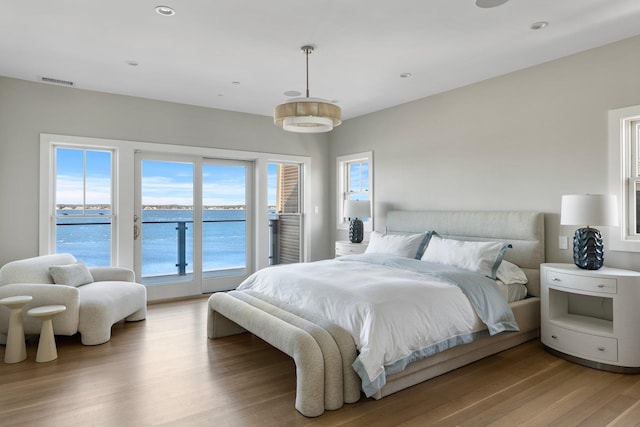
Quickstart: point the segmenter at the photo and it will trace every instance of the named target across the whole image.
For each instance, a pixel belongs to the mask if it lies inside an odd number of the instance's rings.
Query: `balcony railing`
[[[189,224],[193,224],[192,220],[168,220],[164,221],[142,221],[142,226],[149,226],[167,224],[175,224],[176,240],[175,246],[176,252],[176,259],[175,266],[177,275],[184,276],[188,273],[187,268],[188,264],[188,252]],[[111,222],[99,221],[86,222],[86,216],[84,222],[61,222],[56,225],[60,227],[95,226],[111,226]],[[246,248],[244,247],[246,240],[244,233],[238,237],[228,234],[221,233],[221,238],[230,238],[225,241],[232,244],[234,238],[241,241],[243,253],[246,253]],[[246,219],[223,219],[221,220],[206,220],[202,221],[204,225],[214,223],[246,223]],[[91,239],[87,235],[91,233],[84,229],[82,234],[74,237],[72,242],[64,242],[73,246],[74,241],[79,244]],[[159,247],[154,248],[155,251],[165,253],[168,251],[172,251],[170,242],[162,242]],[[110,265],[109,259],[97,261],[94,258],[94,262],[89,261],[87,264],[92,265]],[[157,237],[164,239],[168,237],[166,231],[157,231]],[[239,267],[238,262],[233,262],[233,265],[228,266],[229,269],[236,269]],[[102,240],[110,240],[108,236],[105,239],[104,235],[109,233],[100,233],[96,231],[96,235],[101,234]],[[88,258],[87,254],[84,256],[75,255],[79,258]],[[144,248],[142,264],[145,264]],[[152,276],[157,274],[143,274],[143,276]],[[224,269],[225,267],[211,269]],[[242,264],[246,263],[246,257]],[[145,235],[143,231],[143,239]],[[162,275],[167,273],[159,273]]]
[[[188,229],[187,224],[192,224],[194,221],[143,221],[142,224],[176,224],[175,231],[176,229],[177,245],[177,261],[175,265],[177,269],[177,274],[183,276],[187,274],[187,268],[188,264],[187,259],[187,231]],[[227,219],[225,220],[202,220],[203,224],[212,223],[246,223],[246,220],[242,219]],[[245,239],[243,236],[242,240],[244,244]],[[233,266],[232,268],[237,268],[237,266]]]

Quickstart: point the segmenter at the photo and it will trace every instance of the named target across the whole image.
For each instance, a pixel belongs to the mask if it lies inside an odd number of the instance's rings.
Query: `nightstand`
[[[640,272],[604,267],[598,270],[582,270],[572,264],[548,264],[541,264],[541,340],[545,347],[553,354],[579,364],[608,371],[624,373],[640,373]]]
[[[347,255],[357,254],[361,254],[365,252],[366,248],[367,248],[368,242],[357,243],[353,243],[349,241],[335,241],[335,256],[337,257]]]

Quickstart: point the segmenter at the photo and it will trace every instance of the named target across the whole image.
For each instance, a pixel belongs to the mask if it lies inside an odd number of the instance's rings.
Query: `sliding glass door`
[[[203,161],[202,170],[202,271],[203,275],[202,286],[203,292],[210,292],[235,288],[248,274],[252,260],[251,245],[253,209],[251,201],[252,163],[248,162],[207,159]]]
[[[136,212],[134,217],[135,261],[135,270],[140,281],[147,286],[152,298],[170,298],[235,288],[248,273],[250,262],[250,225],[251,163],[209,159],[137,153]]]

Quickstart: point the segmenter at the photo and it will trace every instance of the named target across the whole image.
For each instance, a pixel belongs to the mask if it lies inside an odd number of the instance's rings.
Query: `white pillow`
[[[493,279],[496,279],[496,272],[502,260],[504,253],[509,245],[501,242],[485,242],[465,241],[442,238],[434,232],[421,259],[421,260],[453,266],[467,270],[477,272]]]
[[[526,286],[521,284],[517,284],[507,285],[500,280],[496,280],[496,284],[507,301],[509,303],[515,302],[523,299],[527,297],[528,292]]]
[[[77,287],[85,284],[92,283],[94,280],[87,266],[82,262],[75,262],[77,263],[49,267],[49,272],[55,284],[71,286]]]
[[[384,235],[376,231],[373,231],[370,236],[370,240],[365,252],[366,254],[377,253],[381,253],[394,255],[411,258],[416,258],[419,250],[423,241],[427,235],[426,233],[407,235]]]
[[[502,260],[496,272],[496,278],[498,279],[506,285],[521,284],[523,285],[529,282],[524,272],[516,265],[506,260]]]

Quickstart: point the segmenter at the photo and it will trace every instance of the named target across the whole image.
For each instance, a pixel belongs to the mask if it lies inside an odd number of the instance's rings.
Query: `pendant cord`
[[[309,49],[305,49],[306,57],[306,97],[309,98]]]

